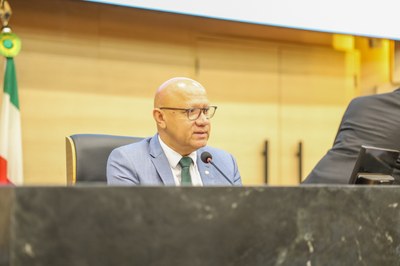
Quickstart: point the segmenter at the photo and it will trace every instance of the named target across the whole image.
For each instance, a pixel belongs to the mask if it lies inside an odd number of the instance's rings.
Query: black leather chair
[[[66,137],[66,151],[67,173],[67,184],[72,185],[77,183],[92,182],[103,183],[104,185],[107,181],[106,176],[106,167],[108,156],[114,148],[142,140],[144,138],[138,137],[120,136],[100,134],[75,134]]]

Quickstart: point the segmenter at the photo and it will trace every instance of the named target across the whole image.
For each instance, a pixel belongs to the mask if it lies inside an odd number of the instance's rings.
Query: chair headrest
[[[118,147],[139,141],[143,139],[139,137],[122,136],[99,134],[76,134],[70,136],[74,143],[76,155],[76,182],[95,182],[106,183],[106,168],[108,157],[112,150]]]

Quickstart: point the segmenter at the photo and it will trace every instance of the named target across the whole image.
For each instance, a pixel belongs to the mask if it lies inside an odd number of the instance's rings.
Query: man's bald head
[[[207,96],[206,91],[202,85],[196,81],[189,78],[181,77],[177,77],[168,80],[161,85],[156,92],[154,102],[153,116],[156,123],[158,132],[161,139],[165,144],[175,151],[182,155],[187,155],[200,148],[205,146],[209,137],[211,128],[210,121],[202,111],[197,119],[193,120],[189,119],[189,111],[194,109],[201,110],[209,107],[209,102]]]
[[[170,79],[165,82],[157,89],[154,100],[154,107],[157,108],[164,106],[168,106],[173,103],[179,102],[183,102],[188,96],[198,93],[204,94],[206,93],[204,87],[198,82],[192,79],[184,77],[176,77]]]

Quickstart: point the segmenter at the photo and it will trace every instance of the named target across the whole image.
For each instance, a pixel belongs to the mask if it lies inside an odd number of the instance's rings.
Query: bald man
[[[140,142],[120,147],[112,151],[109,157],[107,165],[107,178],[108,184],[117,185],[180,186],[186,185],[201,186],[222,186],[241,185],[241,178],[235,158],[230,154],[222,150],[207,146],[211,128],[210,120],[215,114],[217,107],[210,105],[205,88],[198,82],[189,78],[177,77],[164,82],[155,93],[153,115],[157,128],[157,134]],[[201,155],[206,152],[211,154],[214,165],[201,161]]]

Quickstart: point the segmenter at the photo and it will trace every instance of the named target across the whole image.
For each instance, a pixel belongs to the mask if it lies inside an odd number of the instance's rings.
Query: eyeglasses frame
[[[218,107],[216,106],[207,106],[209,107],[201,108],[183,108],[165,107],[160,107],[157,109],[164,110],[170,110],[185,111],[188,119],[191,121],[193,121],[197,120],[200,116],[202,112],[206,116],[205,111],[207,111],[211,109],[209,108],[214,108],[214,112],[213,112],[212,116],[209,117],[205,116],[208,118],[206,119],[211,119],[215,114]],[[189,112],[196,109],[200,109],[201,111],[198,116],[194,119],[190,119],[189,116]]]

